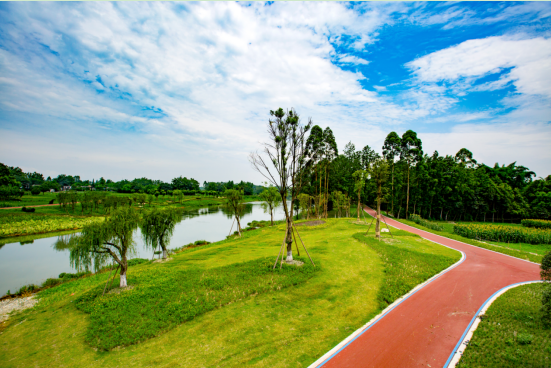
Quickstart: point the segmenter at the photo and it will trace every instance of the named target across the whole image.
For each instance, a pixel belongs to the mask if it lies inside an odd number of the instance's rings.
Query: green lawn
[[[494,301],[486,313],[486,317],[481,321],[461,359],[458,367],[466,368],[483,367],[549,367],[551,363],[551,330],[544,328],[541,321],[541,300],[543,284],[530,284],[517,287],[509,290]]]
[[[439,225],[444,226],[444,231],[435,231],[419,225],[412,221],[400,219],[398,221],[413,227],[438,235],[446,237],[479,247],[523,259],[529,260],[536,263],[541,263],[543,257],[547,252],[551,251],[551,244],[541,244],[535,245],[523,243],[508,243],[484,241],[479,241],[463,237],[453,233],[453,224],[439,222]]]
[[[105,283],[107,272],[66,283],[40,293],[41,302],[34,308],[14,316],[0,326],[0,360],[5,367],[51,366],[65,367],[157,366],[161,367],[222,366],[296,367],[307,366],[377,314],[391,297],[381,285],[391,285],[390,289],[402,293],[461,258],[459,252],[443,247],[402,231],[395,232],[393,240],[386,232],[381,242],[373,240],[373,228],[367,237],[357,233],[367,230],[367,225],[357,224],[351,219],[329,219],[324,226],[298,228],[319,270],[296,284],[273,290],[259,290],[200,314],[186,322],[157,330],[154,337],[138,343],[106,351],[96,350],[86,341],[95,325],[93,314],[77,309],[77,300]],[[174,260],[164,263],[136,265],[129,270],[129,280],[136,288],[105,299],[117,301],[140,288],[140,283],[151,282],[152,274],[176,272],[184,276],[220,272],[229,266],[242,267],[238,264],[268,257],[274,262],[284,234],[282,225],[246,232],[242,238],[234,238],[181,252],[173,256]],[[412,256],[414,273],[398,274],[391,269],[392,263],[404,261]],[[178,286],[159,282],[158,293],[173,293]],[[408,283],[405,289],[399,289],[404,283]],[[305,253],[301,252],[302,259],[307,259]]]

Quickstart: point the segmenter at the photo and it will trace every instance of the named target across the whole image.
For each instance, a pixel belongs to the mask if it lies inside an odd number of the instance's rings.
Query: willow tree
[[[292,225],[293,208],[287,204],[287,194],[291,195],[291,203],[295,202],[301,190],[305,173],[305,153],[306,133],[310,130],[312,123],[310,118],[306,125],[301,125],[299,115],[292,109],[286,112],[281,108],[275,111],[269,111],[272,118],[268,123],[269,142],[264,143],[264,157],[257,152],[250,154],[250,161],[253,167],[272,184],[277,187],[281,197],[287,225],[285,239],[284,241],[287,245],[287,257],[285,261],[289,262],[293,260],[292,251],[293,234]]]
[[[78,270],[83,269],[89,270],[93,262],[96,271],[106,264],[111,259],[120,266],[120,287],[123,288],[127,286],[127,256],[134,251],[133,232],[138,228],[140,221],[140,216],[133,207],[125,207],[115,210],[104,222],[88,225],[83,228],[80,234],[72,236],[68,238],[58,240],[58,243],[68,243],[70,246],[70,261],[72,266]]]
[[[405,218],[408,219],[410,184],[410,173],[411,167],[421,160],[423,156],[422,146],[422,142],[417,136],[416,132],[409,130],[403,134],[401,141],[400,154],[400,158],[406,162],[407,168],[407,186],[406,209],[406,214]]]
[[[243,211],[244,207],[244,191],[239,189],[228,189],[224,192],[226,199],[226,205],[228,209],[232,214],[237,222],[238,228],[238,233],[241,235],[242,230],[240,224],[240,215]]]
[[[376,237],[380,238],[381,203],[383,199],[384,195],[384,185],[388,179],[389,174],[388,169],[388,164],[386,160],[381,158],[374,161],[369,170],[370,175],[375,184],[377,207],[376,224],[375,229]]]
[[[383,156],[386,158],[388,162],[391,162],[391,173],[392,177],[391,184],[391,212],[393,216],[395,216],[394,211],[394,175],[395,159],[400,153],[401,143],[401,139],[396,132],[390,132],[387,136],[384,142],[383,149]],[[388,214],[388,208],[387,211]]]
[[[281,203],[281,197],[276,187],[271,186],[261,192],[259,196],[262,202],[262,205],[265,211],[270,213],[271,219],[271,226],[273,226],[275,208]]]
[[[354,189],[357,194],[357,198],[358,202],[357,207],[357,220],[360,221],[360,211],[361,197],[361,193],[363,190],[365,186],[365,181],[367,177],[367,171],[363,170],[356,170],[352,175],[355,181],[354,188]]]
[[[153,209],[145,212],[140,227],[145,246],[150,247],[154,250],[158,247],[162,248],[163,259],[167,259],[167,246],[174,231],[176,225],[181,221],[182,217],[180,210],[173,208],[160,209],[158,208],[153,208]]]

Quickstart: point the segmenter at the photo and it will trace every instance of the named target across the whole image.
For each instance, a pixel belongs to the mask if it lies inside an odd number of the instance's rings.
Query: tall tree
[[[410,172],[412,165],[416,164],[423,156],[422,146],[422,142],[417,136],[416,132],[409,130],[403,134],[401,141],[400,158],[406,162],[407,166],[407,182],[406,211],[405,218],[408,219],[409,201],[410,177]]]
[[[395,216],[394,209],[394,199],[395,195],[394,188],[394,177],[395,159],[400,153],[402,143],[400,138],[396,132],[390,132],[387,136],[384,142],[383,149],[383,155],[391,165],[391,172],[392,176],[391,185],[391,211],[394,217]]]
[[[369,170],[370,175],[375,184],[376,190],[377,210],[375,232],[377,238],[380,238],[380,230],[381,208],[381,203],[384,197],[384,185],[388,178],[388,164],[385,159],[379,158],[372,164]]]
[[[323,148],[322,148],[324,159],[324,166],[323,164],[325,170],[324,174],[325,186],[324,190],[325,194],[325,198],[328,198],[329,194],[329,183],[328,179],[330,174],[330,167],[331,163],[335,158],[338,154],[338,150],[336,141],[332,131],[328,126],[323,133]],[[326,199],[324,209],[325,211],[325,216],[327,219],[328,211],[328,202]]]
[[[353,173],[353,176],[355,180],[355,191],[357,194],[357,198],[358,202],[357,207],[357,219],[359,222],[360,218],[360,211],[361,193],[363,190],[365,186],[365,181],[367,177],[367,172],[364,170],[358,170]]]
[[[306,158],[306,134],[312,126],[311,120],[305,125],[301,125],[299,115],[292,109],[286,112],[280,107],[277,111],[270,111],[270,115],[274,118],[269,120],[268,127],[269,141],[264,144],[264,153],[268,158],[264,159],[259,153],[251,153],[250,162],[254,168],[278,188],[282,200],[287,226],[285,240],[287,247],[287,262],[292,261],[292,225],[293,207],[289,207],[286,200],[289,192],[291,196],[291,203],[294,203],[302,188],[305,172]]]
[[[176,224],[180,222],[182,218],[181,212],[177,209],[173,208],[162,209],[154,208],[153,209],[145,212],[140,227],[143,239],[145,244],[154,250],[158,247],[162,248],[163,255],[163,259],[167,259],[167,246],[175,228]]]

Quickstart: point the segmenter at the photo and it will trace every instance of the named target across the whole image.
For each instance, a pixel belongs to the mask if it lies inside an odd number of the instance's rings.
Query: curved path
[[[465,252],[466,258],[463,262],[426,285],[401,303],[349,344],[328,359],[313,366],[322,367],[443,367],[452,353],[477,311],[492,294],[506,286],[525,281],[539,280],[539,265],[513,257],[483,249],[417,229],[386,217],[387,224],[419,235],[424,238],[460,251]],[[375,211],[365,208],[370,215],[375,216]]]

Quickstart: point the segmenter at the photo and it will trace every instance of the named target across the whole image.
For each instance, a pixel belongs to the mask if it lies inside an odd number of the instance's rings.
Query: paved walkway
[[[28,208],[35,207],[52,206],[59,206],[59,204],[47,204],[43,205],[30,205],[26,206],[12,207],[6,207],[0,208],[1,209],[18,209],[24,207]],[[81,202],[76,202],[79,203]]]
[[[459,265],[428,284],[404,301],[329,360],[317,366],[331,367],[443,367],[476,312],[493,293],[508,285],[524,281],[539,280],[539,265],[426,232],[385,217],[388,224],[394,227],[418,234],[424,238],[464,252],[467,258]],[[370,215],[375,216],[375,211],[365,208]]]

